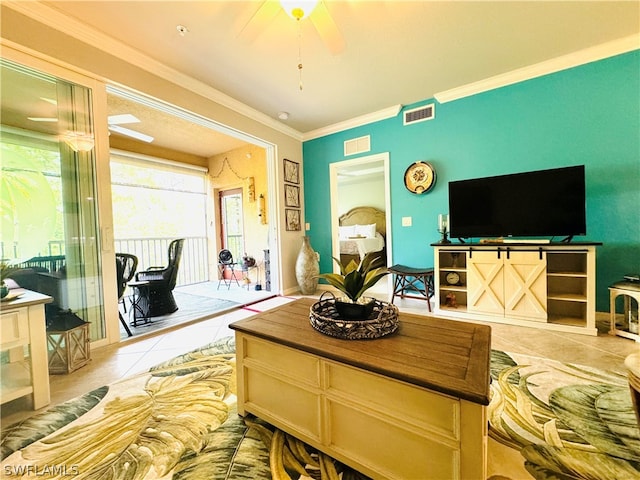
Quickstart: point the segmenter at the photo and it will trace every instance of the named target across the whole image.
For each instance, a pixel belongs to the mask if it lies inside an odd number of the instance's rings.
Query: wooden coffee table
[[[374,478],[421,479],[486,479],[488,419],[485,411],[489,401],[490,327],[439,318],[400,314],[400,328],[392,335],[374,340],[342,340],[319,333],[309,325],[309,311],[314,299],[303,299],[231,324],[236,334],[239,415],[252,413],[359,471]]]

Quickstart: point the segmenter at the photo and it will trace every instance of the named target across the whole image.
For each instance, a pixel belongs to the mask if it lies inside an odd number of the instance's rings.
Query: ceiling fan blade
[[[325,1],[320,1],[312,13],[309,18],[317,30],[322,40],[333,55],[337,55],[343,51],[345,47],[345,42],[343,37],[326,6]]]
[[[127,124],[134,123],[140,123],[140,120],[132,114],[119,114],[113,115],[108,116],[108,124],[111,125]]]
[[[117,125],[109,125],[109,130],[116,133],[134,138],[143,141],[147,143],[151,143],[154,139],[154,137],[123,127]]]
[[[253,42],[257,37],[275,18],[282,8],[279,2],[271,0],[265,0],[247,23],[243,26],[238,35],[240,37],[249,43]]]

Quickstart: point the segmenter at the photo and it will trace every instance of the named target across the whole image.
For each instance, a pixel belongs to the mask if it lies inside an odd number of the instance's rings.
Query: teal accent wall
[[[393,262],[419,267],[433,266],[433,250],[430,244],[438,240],[437,215],[448,212],[448,181],[583,164],[586,168],[587,216],[587,235],[574,240],[603,242],[597,253],[597,311],[608,311],[609,295],[607,287],[627,273],[640,271],[640,50],[631,52],[444,104],[430,99],[404,107],[408,109],[432,102],[436,103],[435,119],[403,127],[402,115],[305,142],[303,146],[306,220],[312,228],[308,232],[312,245],[321,255],[320,272],[332,271],[329,176],[329,164],[353,158],[343,156],[343,141],[366,135],[371,135],[371,154],[390,152],[391,218],[393,241]],[[406,168],[416,160],[429,161],[436,167],[437,183],[428,194],[413,195],[405,189],[403,179]],[[412,227],[402,227],[401,218],[410,215],[414,221]]]

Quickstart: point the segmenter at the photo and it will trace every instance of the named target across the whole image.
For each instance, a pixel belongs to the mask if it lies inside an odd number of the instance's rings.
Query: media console
[[[597,336],[595,316],[595,251],[601,243],[591,242],[556,243],[533,244],[527,243],[469,243],[433,244],[435,255],[434,263],[435,315],[466,320],[479,320],[542,328]]]

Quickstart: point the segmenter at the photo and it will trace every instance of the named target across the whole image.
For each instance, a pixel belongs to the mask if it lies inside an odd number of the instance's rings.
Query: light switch
[[[308,222],[306,223],[305,224],[305,230],[308,231],[310,230],[310,223]]]
[[[411,226],[412,226],[412,217],[402,217],[402,226],[406,227]]]

